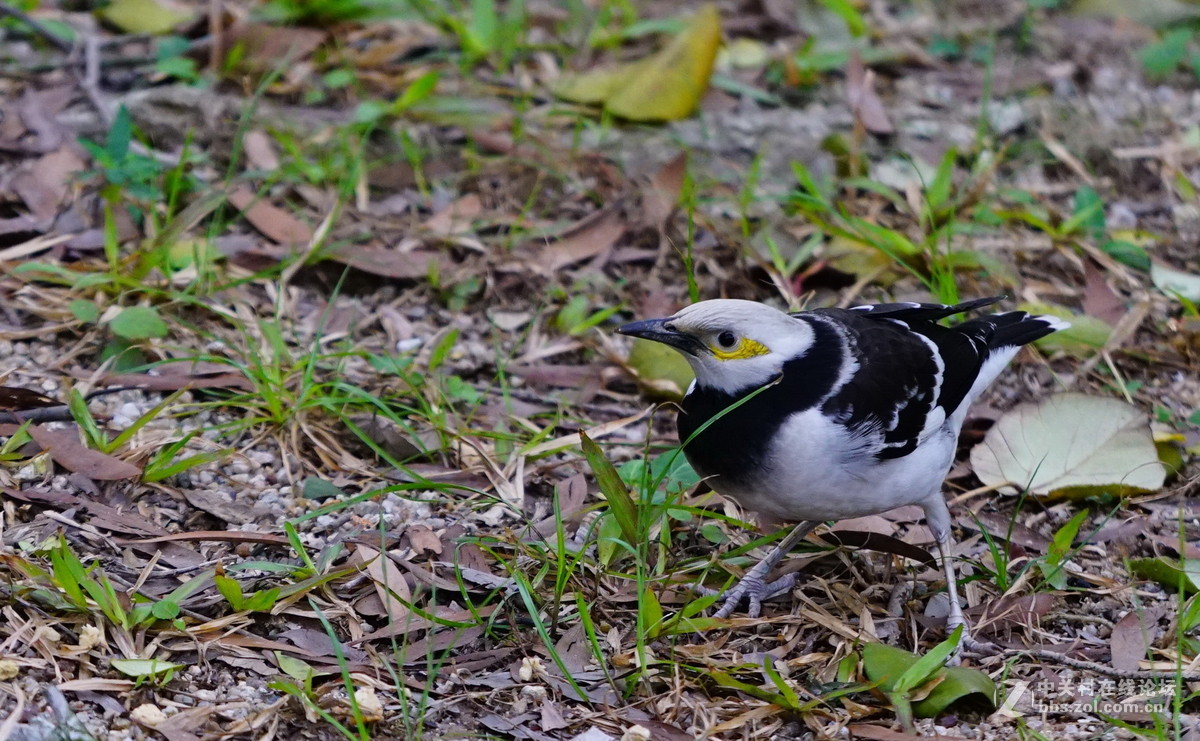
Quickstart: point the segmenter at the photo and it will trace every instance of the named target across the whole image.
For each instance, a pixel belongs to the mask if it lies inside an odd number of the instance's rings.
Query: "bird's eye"
[[[734,333],[730,331],[723,331],[718,335],[717,340],[720,345],[724,348],[733,348],[736,343],[737,339]]]

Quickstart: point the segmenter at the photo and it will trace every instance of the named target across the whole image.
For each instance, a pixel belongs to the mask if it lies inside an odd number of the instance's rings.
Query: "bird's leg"
[[[950,602],[950,611],[946,621],[947,633],[952,633],[960,624],[963,629],[958,646],[947,663],[951,665],[958,665],[964,650],[976,655],[992,655],[999,649],[994,644],[975,640],[971,635],[970,626],[964,615],[958,596],[956,572],[952,552],[953,543],[951,533],[949,512],[939,489],[923,506],[927,524],[935,536],[938,555],[947,583],[947,591]]]
[[[961,643],[966,643],[970,641],[970,627],[966,620],[959,600],[957,586],[956,571],[951,552],[952,545],[951,536],[947,533],[937,539],[938,557],[941,563],[947,582],[947,587],[950,603],[950,612],[946,620],[946,627],[947,633],[951,633],[961,625],[963,630]]]
[[[714,616],[720,618],[729,617],[745,597],[749,601],[748,613],[749,617],[758,617],[761,613],[761,604],[763,600],[791,589],[796,580],[796,574],[791,574],[769,583],[765,581],[766,576],[779,562],[783,557],[820,523],[816,521],[805,521],[796,526],[767,556],[749,571],[734,585],[726,591],[724,602]]]

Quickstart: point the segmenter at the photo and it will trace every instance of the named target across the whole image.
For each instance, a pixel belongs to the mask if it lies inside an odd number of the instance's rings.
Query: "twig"
[[[1200,681],[1200,674],[1188,672],[1179,673],[1173,672],[1133,670],[1120,670],[1104,664],[1087,660],[1075,659],[1058,652],[1041,649],[1004,649],[1003,653],[1007,656],[1029,656],[1075,668],[1085,670],[1117,679],[1125,679],[1140,680],[1176,679],[1189,682]]]
[[[0,16],[13,18],[26,25],[37,34],[57,48],[65,53],[71,53],[75,45],[69,40],[62,38],[40,22],[18,9],[6,3],[0,3]]]
[[[100,116],[106,127],[111,126],[113,122],[113,114],[100,91],[100,79],[101,61],[97,37],[89,34],[85,39],[84,48],[84,70],[78,81],[80,87],[84,92]]]

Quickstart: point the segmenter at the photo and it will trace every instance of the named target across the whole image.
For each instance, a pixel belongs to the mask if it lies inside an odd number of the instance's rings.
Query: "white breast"
[[[741,487],[725,487],[718,477],[709,481],[713,488],[738,500],[744,507],[786,520],[834,520],[880,513],[900,506],[919,503],[935,495],[940,497],[941,484],[953,460],[957,431],[946,425],[927,438],[910,454],[898,459],[876,460],[868,440],[853,437],[846,429],[814,409],[794,414],[779,430],[757,482]]]

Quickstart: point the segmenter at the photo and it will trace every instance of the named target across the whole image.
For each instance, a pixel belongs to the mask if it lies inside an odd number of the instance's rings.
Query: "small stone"
[[[135,707],[131,712],[131,717],[138,722],[151,727],[159,725],[167,720],[165,713],[158,706],[148,703]]]

